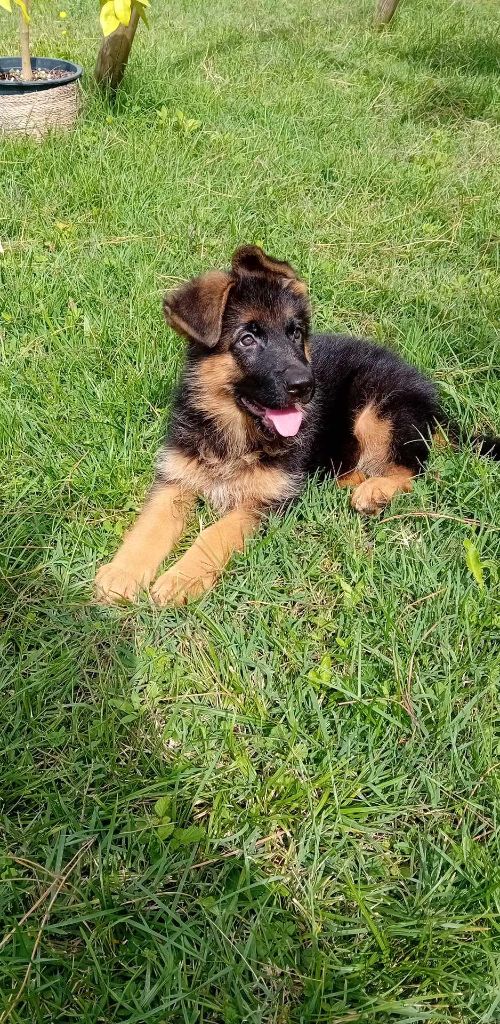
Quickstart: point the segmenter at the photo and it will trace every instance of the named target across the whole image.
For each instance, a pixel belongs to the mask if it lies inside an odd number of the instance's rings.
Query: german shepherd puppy
[[[273,259],[256,246],[243,246],[234,253],[231,271],[213,270],[184,284],[165,297],[164,310],[167,322],[188,340],[188,351],[166,439],[157,459],[156,478],[146,504],[111,563],[100,569],[95,583],[101,601],[132,600],[141,588],[149,589],[163,560],[178,542],[198,495],[205,497],[222,515],[219,521],[203,530],[189,550],[156,580],[150,594],[158,605],[181,604],[208,591],[235,550],[240,550],[270,509],[280,508],[300,494],[308,475],[318,471],[336,474],[339,485],[353,487],[351,502],[357,513],[378,513],[397,493],[411,491],[413,479],[425,464],[432,432],[443,419],[433,384],[389,350],[346,335],[310,335],[310,309],[306,286],[289,264]],[[500,440],[481,439],[482,452],[500,459]]]

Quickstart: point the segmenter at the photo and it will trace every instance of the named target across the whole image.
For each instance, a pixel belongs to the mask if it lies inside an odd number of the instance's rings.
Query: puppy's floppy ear
[[[213,270],[182,285],[166,295],[164,301],[164,312],[167,322],[174,330],[188,338],[211,348],[215,347],[220,339],[223,316],[230,290],[234,283],[234,278],[227,272]]]
[[[233,271],[240,276],[272,275],[291,280],[298,280],[298,276],[293,268],[287,262],[279,261],[268,255],[257,245],[246,245],[238,248],[233,255],[232,262]]]

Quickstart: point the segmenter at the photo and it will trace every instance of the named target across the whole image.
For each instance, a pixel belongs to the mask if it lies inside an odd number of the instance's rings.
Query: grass
[[[389,33],[372,34],[369,3],[286,3],[179,0],[154,6],[149,34],[141,29],[125,85],[113,110],[93,92],[90,73],[99,39],[94,2],[68,0],[64,22],[48,3],[37,13],[37,53],[78,59],[88,67],[85,112],[74,134],[40,144],[3,142],[0,157],[1,398],[2,734],[0,913],[9,940],[0,950],[0,1020],[21,1024],[417,1024],[491,1024],[500,1020],[500,902],[498,648],[499,470],[468,451],[435,450],[427,475],[378,522],[354,517],[344,492],[313,482],[292,511],[252,542],[214,592],[187,610],[99,609],[89,599],[94,568],[113,552],[148,487],[183,347],[161,322],[160,301],[164,287],[203,268],[225,264],[237,243],[260,240],[274,253],[295,262],[310,282],[317,324],[383,338],[438,379],[445,402],[465,428],[500,429],[498,335],[498,11],[490,1],[405,0]],[[482,588],[466,564],[464,541],[472,541],[485,568]],[[5,36],[14,24],[0,11]]]

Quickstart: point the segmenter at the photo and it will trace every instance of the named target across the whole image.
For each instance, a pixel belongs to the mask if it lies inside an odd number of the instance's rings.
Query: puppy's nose
[[[314,392],[314,386],[312,374],[307,368],[298,368],[300,369],[288,370],[285,375],[285,382],[288,393],[292,398],[301,400],[307,402],[311,399]]]

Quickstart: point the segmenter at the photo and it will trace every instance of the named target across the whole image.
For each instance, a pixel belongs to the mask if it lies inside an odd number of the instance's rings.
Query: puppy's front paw
[[[366,480],[357,486],[352,495],[351,502],[353,508],[358,512],[364,514],[373,514],[381,510],[390,500],[391,494],[388,487],[384,486],[384,480],[381,478],[373,478]]]
[[[168,605],[177,606],[183,605],[198,597],[211,587],[215,581],[215,576],[211,574],[198,576],[187,575],[183,572],[179,562],[159,577],[151,591],[152,598],[156,605],[163,607]]]
[[[360,513],[367,514],[373,514],[382,510],[398,492],[410,492],[412,488],[411,476],[401,475],[392,477],[384,477],[382,476],[369,478],[356,487],[352,495],[351,502],[354,509]]]
[[[142,584],[142,579],[132,572],[118,567],[112,562],[101,567],[95,578],[95,590],[98,601],[104,604],[111,604],[134,600]]]

